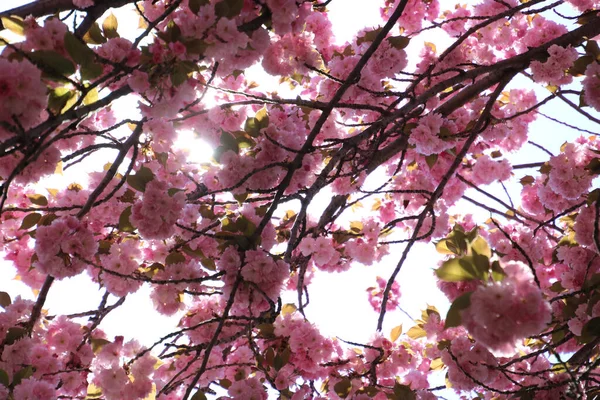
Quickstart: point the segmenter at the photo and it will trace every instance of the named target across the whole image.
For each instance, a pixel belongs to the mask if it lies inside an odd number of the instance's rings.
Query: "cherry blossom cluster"
[[[87,267],[86,260],[90,260],[97,253],[98,245],[93,234],[82,221],[72,216],[55,219],[50,225],[37,227],[34,252],[37,258],[33,265],[40,272],[51,275],[59,279],[75,276],[84,271]]]
[[[22,13],[45,14],[37,3],[3,14],[1,24],[23,40],[4,40],[0,58],[0,222],[5,259],[16,268],[19,279],[37,292],[34,302],[0,291],[0,399],[78,398],[195,400],[224,393],[230,399],[392,399],[464,396],[549,399],[591,397],[598,389],[592,348],[598,335],[600,264],[600,215],[597,181],[600,170],[600,142],[594,132],[600,105],[598,0],[573,0],[557,3],[482,0],[475,4],[451,5],[435,0],[379,0],[360,7],[377,7],[378,23],[361,27],[345,42],[334,37],[337,28],[330,18],[338,0],[319,2],[284,0],[153,0],[116,2],[139,14],[139,31],[130,37],[124,16],[95,0],[74,0],[55,16],[35,18]],[[353,270],[380,275],[383,264],[394,272],[365,282],[368,300],[377,316],[376,332],[360,341],[325,335],[313,318],[315,308],[334,313],[310,297],[316,277]],[[180,321],[169,333],[148,344],[128,339],[127,330],[110,335],[103,319],[145,286],[155,312]],[[439,263],[432,248],[445,256],[435,271],[438,287],[451,303],[446,316],[430,305],[407,327],[395,311],[412,305],[401,293],[414,246],[428,246],[430,256],[415,261],[425,270]],[[84,272],[104,293],[98,308],[64,316],[45,303],[57,283]],[[531,132],[542,119],[556,124],[550,141],[534,142]],[[576,111],[581,120],[565,120],[544,108],[557,104]],[[568,137],[559,149],[553,138],[572,128],[589,137]],[[209,146],[178,140],[183,129]],[[432,383],[445,372],[448,384],[436,387]],[[195,152],[207,153],[203,162],[194,161]],[[525,154],[528,162],[513,161]]]

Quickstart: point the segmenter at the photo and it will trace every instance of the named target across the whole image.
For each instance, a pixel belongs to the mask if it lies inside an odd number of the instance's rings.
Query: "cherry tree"
[[[600,200],[593,180],[600,172],[600,61],[598,0],[485,0],[468,5],[432,0],[364,1],[381,12],[381,24],[358,28],[350,42],[336,43],[327,8],[338,0],[42,0],[0,13],[4,38],[0,62],[0,213],[4,257],[16,268],[19,279],[38,293],[34,302],[0,291],[0,399],[203,399],[218,396],[236,399],[433,399],[453,393],[473,399],[594,399],[600,395],[597,346],[600,342]],[[311,281],[317,273],[338,274],[382,262],[393,263],[393,273],[365,284],[365,297],[379,317],[369,342],[355,343],[324,335],[306,315],[310,303]],[[439,287],[452,305],[443,315],[431,305],[406,332],[387,315],[402,303],[401,286],[419,283],[396,280],[417,242],[429,245],[431,256],[421,261],[423,268],[434,269]],[[156,313],[179,316],[179,323],[153,343],[142,344],[126,334],[108,337],[102,320],[143,286],[149,288]],[[80,275],[86,275],[105,293],[98,308],[71,315],[55,315],[44,307],[55,282]],[[212,150],[210,162],[194,162],[189,153],[174,145],[183,131],[191,131]],[[530,140],[530,125],[538,118],[553,122],[552,140],[564,143],[558,153]],[[514,154],[533,144],[545,152],[528,153],[528,163],[515,163]],[[551,105],[578,115],[567,120],[544,111]],[[52,188],[43,182],[63,173],[62,187]],[[140,25],[134,36],[123,35],[125,26]],[[69,182],[71,170],[85,176]]]

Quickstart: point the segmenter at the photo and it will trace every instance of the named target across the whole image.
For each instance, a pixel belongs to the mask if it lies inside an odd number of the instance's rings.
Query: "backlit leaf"
[[[224,17],[230,19],[238,16],[241,12],[244,5],[244,0],[223,0],[215,4],[215,14],[219,17]]]
[[[178,252],[172,252],[166,257],[165,261],[165,265],[175,264],[178,263],[182,263],[186,261],[186,259],[184,255]]]
[[[417,339],[423,337],[424,337],[428,334],[426,332],[422,327],[418,326],[414,326],[409,329],[406,334],[412,339]]]
[[[6,292],[0,291],[0,307],[1,305],[4,309],[5,308],[12,304],[12,301],[10,295]]]
[[[4,385],[5,387],[9,387],[10,383],[9,377],[6,371],[0,369],[0,384]]]
[[[391,45],[393,47],[397,49],[403,49],[407,47],[410,42],[410,38],[403,36],[392,36],[394,37],[389,37],[386,39]]]
[[[399,338],[402,333],[402,325],[398,325],[391,330],[390,338],[392,342],[394,342]]]
[[[11,345],[23,337],[28,333],[25,329],[26,328],[18,327],[12,327],[7,330],[4,342],[5,345]]]
[[[34,372],[33,366],[30,366],[30,365],[23,368],[14,374],[12,384],[13,388],[14,387],[18,386],[23,380],[28,378],[32,376]]]
[[[149,168],[142,166],[136,173],[135,175],[131,175],[127,177],[127,183],[133,188],[139,191],[144,192],[147,184],[154,179],[154,174]]]
[[[346,398],[350,393],[352,389],[352,385],[351,380],[347,378],[344,378],[338,382],[334,385],[334,391],[338,396],[342,398]]]
[[[50,50],[39,50],[28,54],[28,57],[44,72],[53,77],[59,77],[70,76],[76,72],[75,65],[69,60],[57,52]]]
[[[189,0],[189,7],[192,12],[197,15],[200,9],[200,7],[205,5],[210,4],[210,0]]]
[[[284,316],[290,314],[291,314],[297,310],[297,308],[294,304],[290,303],[288,303],[284,305],[281,310],[281,314]]]
[[[96,354],[107,344],[113,343],[112,342],[106,339],[102,338],[92,338],[91,341],[91,346],[94,353],[95,354]]]
[[[93,62],[95,58],[95,54],[93,50],[89,48],[86,44],[81,41],[71,32],[67,31],[64,37],[64,45],[67,52],[72,59],[74,61],[79,65],[84,65],[89,64]]]
[[[42,216],[40,213],[33,213],[26,215],[23,219],[21,225],[19,229],[24,230],[30,229],[34,226],[41,220]]]
[[[481,277],[471,257],[465,257],[459,258],[457,257],[444,262],[440,268],[435,271],[436,275],[442,280],[446,282],[458,282],[477,279],[480,279]]]
[[[4,16],[0,18],[4,27],[4,28],[20,36],[24,36],[24,23],[22,18],[17,16]]]
[[[489,258],[493,255],[490,248],[487,242],[483,237],[479,236],[475,238],[475,239],[471,244],[471,249],[477,253],[477,254],[485,256]]]
[[[117,33],[118,25],[118,21],[116,17],[112,12],[110,15],[106,17],[102,24],[102,29],[105,36],[110,39],[119,37],[119,34]]]
[[[84,35],[83,39],[86,43],[91,44],[99,45],[107,42],[107,40],[102,33],[101,29],[97,22],[94,22],[88,32]]]
[[[39,206],[46,206],[48,205],[48,201],[46,197],[40,194],[34,194],[30,195],[27,195],[27,196],[32,203]]]
[[[131,224],[130,219],[131,214],[132,210],[130,205],[129,207],[125,208],[121,214],[119,218],[119,222],[118,227],[119,231],[124,232],[133,232],[135,231],[135,227]]]
[[[200,390],[198,390],[191,398],[191,400],[207,400],[207,398],[205,394]]]

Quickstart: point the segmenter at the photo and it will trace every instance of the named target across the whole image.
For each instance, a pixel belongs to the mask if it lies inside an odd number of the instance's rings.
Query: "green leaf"
[[[489,258],[493,255],[490,248],[487,242],[483,237],[479,236],[477,236],[473,242],[471,244],[471,249],[477,254],[485,256]]]
[[[575,76],[575,77],[584,75],[585,71],[586,70],[588,65],[594,62],[594,57],[589,55],[586,55],[581,57],[575,61],[573,65],[568,71],[569,74]]]
[[[51,77],[60,77],[69,76],[75,73],[76,69],[74,64],[69,60],[57,52],[50,50],[40,50],[33,52],[28,55],[31,60],[46,73]]]
[[[390,44],[393,47],[400,50],[406,48],[410,42],[410,38],[403,36],[391,36],[393,37],[389,37],[386,39]]]
[[[395,399],[400,400],[416,400],[416,394],[412,391],[408,385],[403,385],[397,382],[396,382],[394,386],[393,392],[394,392]]]
[[[188,70],[184,66],[180,64],[176,64],[172,71],[170,75],[170,79],[173,87],[177,87],[187,81],[188,77]]]
[[[426,162],[430,169],[435,165],[438,159],[438,154],[432,154],[430,155],[425,157]]]
[[[374,41],[378,34],[381,32],[382,28],[377,29],[366,32],[362,37],[357,38],[357,45],[361,45],[362,43],[367,42],[369,43]]]
[[[12,302],[10,295],[6,292],[0,291],[0,306],[4,307],[2,308],[7,308]]]
[[[54,220],[58,218],[58,216],[54,214],[47,214],[42,217],[42,218],[38,223],[38,225],[43,226],[49,226]]]
[[[482,278],[474,262],[472,257],[466,256],[461,258],[457,257],[444,262],[440,268],[435,271],[436,275],[442,280],[446,282],[458,282],[478,279]]]
[[[230,19],[237,17],[241,13],[244,4],[244,0],[223,0],[215,4],[215,13],[217,17],[224,17]]]
[[[497,261],[493,261],[491,264],[492,275],[492,279],[496,282],[499,282],[503,280],[507,275],[500,265],[501,264]],[[554,282],[557,283],[560,285],[560,282]]]
[[[535,182],[535,178],[534,177],[530,175],[527,175],[520,179],[520,181],[521,185],[526,186],[531,185]]]
[[[201,7],[205,5],[210,4],[210,0],[189,0],[189,7],[192,12],[197,15],[199,11],[200,7]]]
[[[130,220],[131,212],[132,214],[131,206],[128,206],[128,207],[124,209],[119,218],[118,229],[122,232],[133,232],[135,231],[135,227],[131,224]]]
[[[590,206],[596,202],[600,197],[600,189],[595,189],[587,195],[586,205]]]
[[[102,44],[107,42],[107,40],[102,33],[101,29],[97,22],[94,22],[92,26],[84,36],[83,39],[86,43],[91,44],[97,45]]]
[[[280,352],[274,357],[273,362],[273,367],[278,371],[286,365],[289,361],[290,352],[289,348],[286,347],[283,351]]]
[[[273,324],[269,323],[258,324],[257,328],[259,332],[260,337],[263,338],[271,338],[275,336],[274,333],[274,328]]]
[[[587,337],[595,337],[600,336],[600,317],[595,317],[588,321],[584,326],[582,330],[582,336]]]
[[[435,244],[436,250],[438,253],[443,254],[451,254],[458,255],[460,254],[460,250],[451,241],[447,239],[443,239],[441,240]]]
[[[207,398],[205,394],[200,390],[198,390],[191,398],[191,400],[207,400]],[[191,1],[190,2],[191,4]]]
[[[344,378],[338,382],[334,385],[334,391],[338,396],[342,398],[346,398],[350,393],[352,389],[352,385],[351,380],[347,378]]]
[[[85,81],[91,81],[97,78],[102,75],[103,71],[103,66],[98,63],[90,63],[84,65],[80,68],[80,72],[81,78]]]
[[[23,380],[28,378],[32,376],[34,371],[32,366],[26,366],[14,374],[13,379],[11,386],[14,387],[18,386],[22,381]]]
[[[175,195],[177,193],[184,191],[184,189],[174,188],[169,188],[167,191],[168,195],[171,197]]]
[[[48,205],[48,201],[46,197],[40,194],[35,194],[31,195],[27,195],[27,196],[32,203],[39,206],[46,206]]]
[[[232,384],[232,382],[228,379],[222,379],[218,381],[218,384],[222,387],[226,389],[228,389]]]
[[[372,398],[374,397],[380,392],[378,388],[374,386],[365,386],[357,391],[358,394],[366,393],[368,396]]]
[[[260,130],[269,126],[269,119],[268,114],[266,108],[263,108],[257,112],[254,117],[247,119],[244,129],[250,136],[254,137],[258,137],[260,134]]]
[[[174,21],[170,21],[167,26],[165,30],[157,33],[157,36],[166,42],[169,43],[175,42],[179,40],[181,36],[181,31],[178,25]]]
[[[234,136],[230,133],[223,130],[220,139],[222,145],[225,150],[224,151],[230,150],[235,152],[238,153],[239,151],[239,147],[237,141]]]
[[[0,369],[0,384],[1,384],[8,388],[10,384],[9,377],[6,371]]]
[[[110,254],[110,249],[112,245],[112,244],[110,241],[106,240],[100,240],[98,243],[98,253],[101,254]]]
[[[19,229],[23,230],[27,230],[31,228],[36,225],[41,220],[42,216],[40,213],[33,213],[26,215],[23,219],[21,225]]]
[[[104,346],[113,342],[103,338],[92,338],[91,341],[91,347],[93,351],[94,354],[96,354],[100,351],[101,351]]]
[[[0,18],[4,27],[4,28],[20,36],[24,36],[24,24],[23,19],[17,16],[4,16]]]
[[[470,298],[473,292],[467,292],[455,299],[449,309],[446,317],[444,329],[460,326],[461,322],[461,311],[469,307],[470,305]]]
[[[274,348],[270,347],[265,351],[264,356],[264,358],[268,366],[273,366],[274,362],[275,354]]]
[[[212,271],[215,271],[216,269],[216,264],[214,260],[209,258],[202,258],[201,261],[202,266]]]
[[[105,37],[110,39],[119,37],[119,35],[117,31],[118,27],[118,21],[116,17],[112,12],[110,15],[106,17],[102,24],[102,29],[105,36]]]
[[[64,35],[64,45],[67,52],[74,62],[80,65],[84,65],[88,64],[93,63],[95,58],[95,54],[93,50],[89,48],[86,44],[79,40],[75,35],[68,31]]]
[[[206,50],[210,45],[210,44],[203,40],[198,38],[186,38],[180,40],[181,42],[186,48],[187,53],[194,54],[203,55]]]
[[[600,173],[600,158],[593,158],[584,169],[588,170],[591,175],[599,175]]]
[[[149,168],[142,166],[136,173],[135,175],[131,175],[127,177],[127,183],[133,188],[139,191],[144,192],[147,184],[154,179],[154,174]]]
[[[172,252],[166,257],[165,261],[165,265],[169,265],[178,263],[182,263],[186,261],[186,259],[184,255],[178,252]]]
[[[97,88],[92,88],[94,89],[89,90],[83,100],[84,105],[87,105],[95,103],[99,98],[99,96]]]
[[[472,257],[472,262],[476,269],[478,277],[486,282],[488,280],[490,267],[489,258],[485,256],[474,253]]]
[[[183,252],[193,257],[203,258],[204,256],[203,252],[202,251],[199,247],[193,251],[189,245],[184,245],[186,246],[182,247]]]
[[[6,334],[4,342],[5,345],[11,345],[13,344],[20,339],[24,337],[27,333],[26,329],[19,327],[11,327],[13,328],[9,328]]]
[[[75,92],[65,87],[58,87],[50,91],[48,102],[48,107],[57,115],[61,114],[68,102],[75,96]]]

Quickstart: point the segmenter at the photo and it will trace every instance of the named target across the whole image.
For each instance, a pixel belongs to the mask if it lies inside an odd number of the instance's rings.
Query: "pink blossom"
[[[504,181],[510,178],[511,172],[511,167],[508,160],[504,159],[496,161],[487,155],[483,155],[477,159],[473,167],[471,176],[475,184],[480,185],[489,184],[496,181]]]
[[[442,152],[455,146],[454,141],[452,140],[445,140],[440,137],[440,130],[444,121],[440,115],[431,113],[423,117],[419,120],[418,124],[411,132],[408,140],[410,144],[415,146],[415,150],[419,153],[425,155],[437,154]]]
[[[463,324],[477,341],[497,353],[510,354],[514,353],[516,342],[530,335],[539,333],[551,320],[551,311],[549,303],[545,300],[540,289],[535,285],[527,266],[519,262],[509,262],[504,267],[508,277],[500,282],[478,287],[471,296],[471,303],[468,309],[462,312]]]
[[[94,5],[94,0],[73,0],[73,5],[78,8],[83,9],[90,7]]]
[[[376,279],[377,287],[369,287],[367,290],[368,294],[369,302],[373,308],[376,312],[380,312],[383,301],[383,296],[385,289],[387,285],[387,281],[383,278],[378,276]],[[389,296],[387,300],[386,309],[391,311],[398,307],[401,294],[399,285],[397,281],[394,281],[389,292]]]
[[[86,264],[80,259],[87,260],[91,260],[96,253],[98,244],[95,240],[92,232],[81,222],[74,217],[69,216],[54,220],[51,225],[38,227],[36,235],[35,252],[36,250],[37,260],[34,265],[37,269],[46,274],[50,274],[56,278],[61,279],[79,274],[86,268]]]
[[[585,73],[585,77],[582,83],[584,90],[584,98],[586,103],[600,112],[600,63],[592,62],[587,66]]]
[[[531,67],[534,80],[538,82],[542,82],[557,86],[571,83],[572,79],[571,75],[566,73],[566,70],[570,68],[578,57],[578,54],[576,50],[570,46],[564,48],[553,44],[548,50],[549,58],[543,63],[538,61],[534,61],[531,63]]]
[[[179,191],[171,195],[167,192],[169,188],[167,183],[154,179],[147,184],[142,200],[136,202],[132,208],[131,221],[138,229],[143,237],[147,239],[165,239],[173,235],[175,231],[175,222],[179,219],[185,203],[185,196],[183,192]]]
[[[14,388],[13,394],[14,400],[30,400],[47,399],[56,398],[56,392],[54,388],[50,383],[32,378],[28,378],[23,380],[22,380],[20,384]]]

